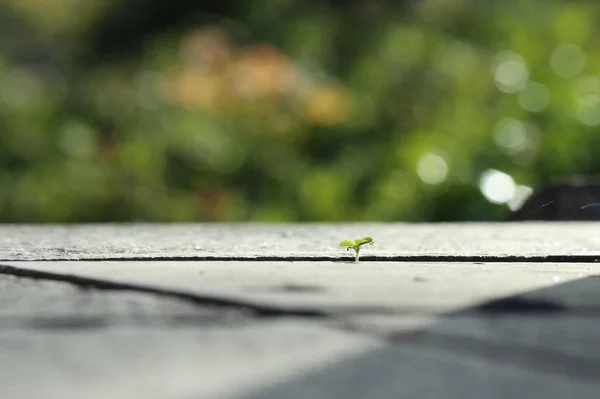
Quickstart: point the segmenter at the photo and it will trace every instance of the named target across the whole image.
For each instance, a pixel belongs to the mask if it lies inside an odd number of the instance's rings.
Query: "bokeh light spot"
[[[533,189],[530,187],[522,185],[517,185],[514,196],[507,202],[507,204],[510,210],[514,211],[520,208],[527,199],[533,192]]]
[[[435,63],[437,68],[451,76],[457,79],[467,79],[472,76],[479,62],[479,56],[475,48],[469,43],[461,41],[452,41],[439,47],[435,54]]]
[[[447,164],[443,157],[432,153],[428,153],[421,157],[417,165],[417,173],[423,182],[434,185],[442,183],[447,177],[449,169]]]
[[[594,94],[600,95],[600,78],[596,76],[591,75],[579,77],[573,84],[572,89],[573,95],[577,101],[583,97]]]
[[[494,138],[496,143],[500,149],[511,154],[517,153],[524,149],[527,143],[528,138],[527,134],[527,130],[523,122],[512,118],[505,118],[497,123],[494,130]]]
[[[482,173],[479,184],[480,190],[487,200],[493,203],[499,204],[506,203],[512,199],[515,196],[517,189],[514,179],[509,175],[503,172],[493,169],[489,169]]]
[[[496,58],[494,72],[494,80],[499,90],[509,93],[514,93],[522,91],[525,87],[529,78],[529,72],[527,67],[523,58],[513,53],[501,53]]]
[[[582,123],[589,126],[595,126],[600,125],[600,95],[589,95],[580,99],[576,111],[577,117],[580,121]]]
[[[565,78],[574,78],[582,72],[586,63],[586,55],[580,47],[570,44],[557,47],[552,53],[550,63],[552,70],[559,76]]]
[[[520,93],[518,101],[521,107],[525,110],[531,112],[539,112],[545,109],[549,105],[550,99],[550,93],[546,86],[539,83],[534,82],[527,84],[524,90]]]

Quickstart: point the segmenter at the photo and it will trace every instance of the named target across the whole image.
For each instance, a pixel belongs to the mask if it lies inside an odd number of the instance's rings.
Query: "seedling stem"
[[[355,252],[355,262],[359,262],[359,257],[360,247],[363,245],[368,244],[373,245],[374,243],[373,239],[370,237],[364,237],[364,238],[353,240],[355,241],[349,240],[345,240],[341,241],[339,245],[342,247],[347,247],[347,250],[353,249]]]

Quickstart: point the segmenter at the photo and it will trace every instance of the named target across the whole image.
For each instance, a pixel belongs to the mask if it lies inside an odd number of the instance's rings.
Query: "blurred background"
[[[0,222],[215,221],[456,221],[501,220],[542,184],[573,174],[594,175],[600,170],[600,29],[600,3],[596,1],[442,0],[248,0],[244,1],[140,0],[4,0],[0,2]]]

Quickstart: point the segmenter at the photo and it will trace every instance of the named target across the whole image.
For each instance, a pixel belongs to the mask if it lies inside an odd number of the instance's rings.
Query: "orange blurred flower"
[[[231,57],[232,49],[229,41],[225,33],[219,27],[209,27],[196,30],[189,34],[182,42],[179,53],[180,57],[185,65],[201,67],[212,69],[222,68]]]
[[[350,94],[341,88],[333,86],[317,86],[309,91],[304,99],[304,113],[309,122],[319,125],[332,125],[344,121],[347,117],[350,111],[351,102],[351,98]]]
[[[292,92],[298,80],[299,73],[296,67],[290,59],[274,47],[267,44],[254,44],[239,53],[235,58],[229,70],[229,77],[231,81],[231,89],[235,96],[245,99],[272,98],[288,94]]]
[[[175,104],[188,109],[203,109],[212,112],[216,112],[222,109],[225,104],[225,99],[224,94],[226,89],[223,84],[223,79],[218,75],[188,68],[176,70],[168,75],[164,75],[162,81],[162,91],[164,96],[170,101]]]

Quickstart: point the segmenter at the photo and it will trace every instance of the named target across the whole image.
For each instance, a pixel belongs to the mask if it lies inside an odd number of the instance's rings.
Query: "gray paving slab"
[[[129,291],[112,291],[84,288],[71,284],[52,281],[36,280],[0,274],[0,331],[57,330],[82,330],[121,327],[165,327],[174,328],[181,326],[227,325],[236,326],[241,325],[250,320],[251,315],[241,310],[232,308],[226,309],[194,304],[168,297]]]
[[[380,340],[367,334],[341,330],[302,319],[262,320],[234,309],[226,309],[195,305],[168,297],[135,292],[82,289],[67,283],[14,277],[0,274],[0,397],[9,399],[66,398],[217,398],[242,397],[275,382],[380,346]]]
[[[405,290],[409,283],[421,288],[429,283],[426,277],[414,282],[413,272],[429,265],[420,263],[411,271],[408,263],[362,264],[322,263],[323,270],[314,269],[321,262],[228,262],[230,273],[211,275],[211,266],[219,271],[218,262],[13,262],[13,268],[46,270],[52,273],[99,279],[103,265],[105,278],[129,282],[128,268],[149,276],[137,283],[162,282],[168,288],[183,287],[206,298],[205,285],[210,285],[215,296],[221,283],[241,292],[250,303],[261,279],[268,290],[288,288],[263,300],[265,304],[281,302],[281,295],[290,295],[289,303],[303,303],[302,295],[328,294],[330,287],[353,296],[353,304],[375,295],[379,302],[402,308],[404,312],[379,314],[375,312],[343,313],[321,318],[261,318],[230,308],[219,309],[175,300],[168,296],[126,291],[79,289],[77,283],[12,278],[1,274],[0,341],[0,393],[3,398],[220,398],[350,398],[354,397],[493,398],[517,397],[572,398],[595,398],[600,388],[600,353],[599,282],[591,265],[542,264],[539,272],[547,277],[543,282],[527,276],[528,284],[445,308],[444,315],[415,315],[400,301],[389,301],[390,296],[409,298],[438,295],[450,302],[458,291]],[[531,272],[526,265],[498,264],[483,265],[451,263],[446,274],[434,266],[425,267],[449,285],[461,284],[464,291],[482,275],[498,283],[505,281],[511,270],[515,281]],[[349,266],[347,280],[341,284],[328,272],[318,283],[326,291],[315,291],[318,282],[305,279],[324,270],[339,271],[341,266]],[[511,298],[533,299],[533,311],[511,311]],[[78,320],[83,315],[104,319],[105,323],[68,323],[69,319]],[[540,299],[567,306],[548,309],[534,305]],[[385,296],[377,292],[384,279],[398,284],[395,290],[387,285]],[[231,280],[239,269],[241,280],[253,280],[249,294],[245,284]],[[14,328],[13,317],[21,314],[31,321]],[[255,276],[246,274],[264,265],[272,266]],[[489,305],[500,301],[509,305],[502,311]],[[362,281],[369,274],[381,275],[383,279]],[[448,279],[463,267],[462,279]],[[326,306],[323,299],[310,305],[316,308]],[[233,312],[234,317],[224,317],[220,312]],[[7,303],[20,301],[14,310]],[[299,280],[290,286],[291,278]],[[40,318],[44,323],[30,322]]]
[[[507,397],[596,398],[600,389],[600,261],[600,226],[596,223],[527,223],[404,224],[400,223],[339,224],[233,224],[0,226],[0,398],[10,398],[287,398],[412,397],[427,398],[503,398]],[[353,256],[337,246],[339,240],[371,235],[377,243],[363,250],[360,263],[348,262]]]
[[[543,398],[562,399],[566,398],[589,399],[597,398],[600,391],[600,383],[591,379],[581,380],[570,375],[550,372],[534,365],[529,367],[499,360],[487,354],[485,350],[471,351],[467,354],[445,350],[439,347],[425,347],[410,341],[390,344],[357,357],[332,364],[291,381],[286,381],[250,396],[251,399],[287,398],[291,399],[312,398],[363,398],[386,399],[390,398],[467,399]],[[520,359],[539,359],[524,351],[520,351]],[[598,363],[593,363],[587,367],[598,367]]]
[[[376,244],[365,249],[362,256],[380,259],[403,257],[475,257],[496,258],[500,257],[539,258],[581,257],[587,260],[600,259],[600,225],[596,222],[523,222],[519,223],[459,223],[417,224],[395,223],[285,224],[126,224],[45,226],[35,225],[0,225],[0,260],[50,260],[182,258],[202,259],[211,258],[248,258],[331,259],[351,256],[337,245],[341,240],[372,236]]]
[[[245,397],[268,386],[351,356],[363,353],[382,344],[363,334],[344,332],[307,322],[288,320],[251,323],[234,328],[221,326],[181,326],[177,328],[155,327],[137,328],[122,326],[106,329],[70,330],[0,331],[0,397],[8,399],[51,399],[214,398],[236,398]]]
[[[286,309],[309,309],[335,311],[415,313],[438,313],[452,311],[496,298],[558,285],[589,276],[600,275],[600,264],[588,263],[574,264],[532,263],[490,263],[358,262],[266,262],[236,261],[218,262],[196,261],[181,262],[129,261],[79,261],[0,262],[18,269],[51,273],[69,280],[70,276],[84,277],[101,281],[111,281],[186,293],[199,296],[234,300]],[[600,293],[594,296],[595,286],[578,295],[571,295],[564,299],[563,306],[594,306],[600,304]]]

